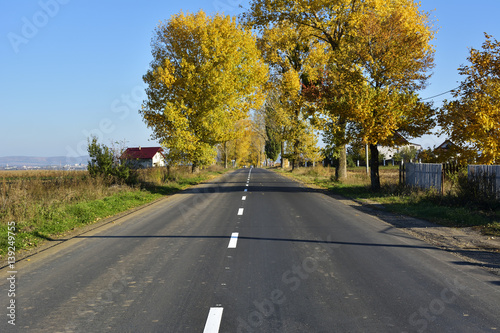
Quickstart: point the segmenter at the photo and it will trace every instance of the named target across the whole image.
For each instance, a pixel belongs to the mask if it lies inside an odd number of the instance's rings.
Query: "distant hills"
[[[14,167],[20,167],[24,166],[29,167],[37,167],[60,166],[82,164],[86,165],[89,158],[89,156],[68,157],[68,156],[41,157],[23,156],[8,156],[6,157],[0,157],[0,167],[7,167],[5,166]]]

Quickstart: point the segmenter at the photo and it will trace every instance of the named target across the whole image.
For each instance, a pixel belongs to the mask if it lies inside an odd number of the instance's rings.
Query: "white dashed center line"
[[[209,312],[205,327],[203,333],[218,333],[219,331],[222,315],[223,311],[223,307],[212,307]]]
[[[234,232],[236,233],[232,233],[228,247],[229,248],[236,248],[238,237],[239,233],[238,233]]]
[[[216,306],[218,307],[211,307],[206,322],[203,333],[218,333],[220,328],[221,321],[223,312],[223,307]],[[229,243],[227,248],[236,248],[238,239],[239,233],[235,232],[231,234]],[[238,212],[238,216],[242,216],[245,208],[239,208]],[[249,186],[251,170],[249,170],[246,186],[247,187]],[[242,201],[246,201],[246,196],[242,196]],[[244,192],[247,192],[247,189],[245,187]],[[225,268],[228,269],[228,267]]]

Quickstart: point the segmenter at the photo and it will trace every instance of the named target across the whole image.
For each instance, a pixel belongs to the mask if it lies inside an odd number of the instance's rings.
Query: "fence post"
[[[441,181],[441,195],[444,196],[444,185],[446,169],[446,164],[442,164]]]
[[[406,170],[405,166],[406,166],[403,162],[402,160],[399,166],[399,184],[401,185],[405,183]]]
[[[406,184],[406,169],[407,169],[406,165],[403,161],[402,159],[402,162],[401,162],[403,166],[403,184]]]
[[[403,172],[402,168],[402,164],[400,164],[399,167],[399,183],[401,186],[402,182],[402,172]]]

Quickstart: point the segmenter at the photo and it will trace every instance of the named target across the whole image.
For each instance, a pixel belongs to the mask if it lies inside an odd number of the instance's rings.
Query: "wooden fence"
[[[409,163],[403,164],[400,168],[400,182],[405,183],[411,186],[419,187],[425,189],[436,188],[434,189],[440,190],[442,189],[443,175],[443,164],[417,163]]]
[[[468,178],[474,181],[479,186],[481,191],[489,195],[496,195],[497,198],[500,198],[500,165],[468,165]]]
[[[409,163],[400,166],[400,184],[407,184],[425,189],[434,188],[441,191],[443,194],[444,189],[443,185],[445,180],[465,167],[465,166],[451,163],[439,164],[421,163],[423,164]],[[479,190],[487,194],[493,194],[500,199],[500,165],[468,165],[468,178],[473,181],[479,186]]]

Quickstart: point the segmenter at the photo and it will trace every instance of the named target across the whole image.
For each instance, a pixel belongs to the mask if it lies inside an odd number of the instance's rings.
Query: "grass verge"
[[[317,166],[316,168],[300,168],[293,171],[289,170],[275,169],[279,173],[343,196],[366,203],[375,203],[383,205],[385,209],[389,211],[430,221],[447,227],[474,227],[480,230],[485,235],[500,237],[500,205],[485,207],[461,201],[454,193],[452,184],[444,196],[434,191],[425,191],[414,189],[399,185],[399,173],[397,168],[391,167],[380,167],[382,190],[374,193],[370,188],[370,181],[365,172],[365,168],[353,168],[348,170],[348,177],[344,182],[333,181],[334,170]]]
[[[62,236],[71,231],[125,211],[151,202],[164,196],[173,194],[189,187],[223,174],[227,171],[221,168],[209,168],[192,175],[187,169],[177,168],[168,173],[163,169],[140,170],[139,175],[139,183],[133,186],[112,184],[108,184],[105,180],[90,178],[86,172],[73,173],[70,178],[67,171],[47,172],[40,173],[34,172],[0,173],[2,181],[1,203],[3,208],[0,214],[0,260],[5,257],[10,247],[14,246],[16,251],[35,247],[45,240],[55,239]],[[15,235],[9,243],[8,231],[13,221],[15,225]]]

